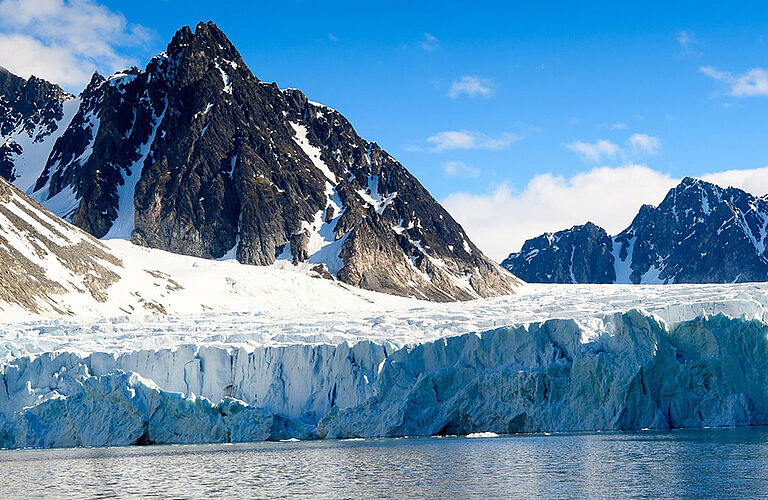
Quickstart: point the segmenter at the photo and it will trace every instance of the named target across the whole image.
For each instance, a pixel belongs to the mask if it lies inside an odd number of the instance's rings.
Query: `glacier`
[[[0,329],[0,447],[52,447],[254,441],[263,440],[414,436],[455,434],[582,431],[768,424],[768,386],[763,375],[768,367],[767,285],[731,285],[640,287],[543,285],[527,291],[527,299],[515,296],[452,305],[424,304],[373,318],[371,312],[323,313],[282,319],[237,314],[215,315],[201,328],[195,317],[158,318],[153,321],[106,320],[99,328],[82,329],[86,322],[56,320],[33,337],[26,333],[34,322],[3,325]],[[266,335],[258,330],[259,321],[294,331],[293,335]],[[315,326],[326,327],[332,320],[340,330],[335,342],[315,333]],[[219,337],[207,328],[228,323],[237,333]],[[411,326],[410,334],[398,338],[397,329]],[[645,303],[646,308],[624,307],[635,302]]]
[[[22,256],[31,263],[18,288],[6,287],[0,306],[0,448],[95,446],[462,434],[749,425],[766,424],[764,373],[768,332],[768,283],[705,285],[524,285],[512,295],[454,303],[437,303],[357,289],[312,269],[283,264],[262,267],[199,259],[141,247],[119,239],[97,242],[63,224],[29,215],[31,205],[10,194],[4,244],[17,263]],[[62,283],[60,289],[29,286],[33,281]],[[46,242],[47,252],[28,245],[32,237]],[[30,234],[46,220],[42,238]]]

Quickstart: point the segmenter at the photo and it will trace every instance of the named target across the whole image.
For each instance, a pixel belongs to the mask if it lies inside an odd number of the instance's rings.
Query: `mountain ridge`
[[[691,177],[687,177],[668,192],[659,206],[643,205],[629,227],[612,237],[599,227],[590,233],[582,226],[578,226],[526,241],[520,252],[512,253],[501,265],[528,282],[627,283],[718,283],[768,280],[768,195],[758,197],[733,187],[723,188],[711,183]],[[563,240],[567,234],[580,241],[580,251],[588,256],[585,260],[573,262],[568,253],[545,242],[549,239]],[[543,271],[551,266],[569,269],[569,273],[548,274]],[[576,276],[583,278],[568,280]]]

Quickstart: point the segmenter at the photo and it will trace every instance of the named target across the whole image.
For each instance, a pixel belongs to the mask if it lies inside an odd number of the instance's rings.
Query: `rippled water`
[[[0,451],[0,498],[32,497],[95,498],[118,496],[195,498],[204,497],[269,497],[304,496],[341,498],[418,496],[423,497],[613,497],[630,495],[652,497],[768,497],[768,428],[683,431],[597,434],[523,435],[492,438],[442,438],[304,442],[82,449]]]

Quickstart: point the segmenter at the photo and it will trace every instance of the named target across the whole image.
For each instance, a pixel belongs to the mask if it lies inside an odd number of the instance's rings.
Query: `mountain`
[[[501,263],[503,267],[517,270],[517,276],[527,282],[538,283],[613,283],[615,279],[612,252],[612,240],[603,229],[588,221],[586,224],[554,233],[546,233],[533,239],[527,240],[519,253],[513,253]]]
[[[245,264],[268,265],[278,260],[315,264],[338,280],[367,289],[440,301],[464,300],[511,293],[520,282],[481,253],[462,229],[411,174],[376,143],[363,140],[339,112],[307,99],[302,92],[262,82],[252,74],[233,45],[213,23],[200,23],[194,32],[187,26],[177,32],[164,53],[153,58],[143,70],[134,67],[106,78],[96,73],[79,98],[79,107],[65,130],[56,141],[32,190],[33,196],[57,214],[99,238],[122,238],[153,248],[211,259],[234,258]]]
[[[650,288],[587,286],[542,287],[524,294],[460,303],[437,304],[361,290],[341,282],[265,266],[207,260],[141,247],[120,239],[100,241],[57,217],[0,178],[0,444],[1,448],[100,446],[334,438],[451,435],[484,432],[504,433],[759,425],[768,424],[768,387],[762,374],[768,369],[767,285],[679,286],[661,294]]]
[[[525,242],[520,252],[511,254],[501,265],[528,282],[585,283],[716,283],[768,281],[768,196],[756,197],[737,188],[722,188],[711,183],[688,177],[667,193],[661,204],[656,207],[644,205],[629,227],[611,238],[600,228],[590,223],[552,234],[548,233]]]
[[[33,186],[40,174],[56,139],[65,129],[78,105],[78,100],[63,90],[59,86],[33,76],[28,79],[21,78],[0,67],[0,176],[15,183],[25,191]]]

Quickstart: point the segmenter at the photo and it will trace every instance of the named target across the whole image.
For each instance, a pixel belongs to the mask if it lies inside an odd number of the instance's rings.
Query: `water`
[[[495,438],[441,438],[171,446],[119,448],[0,451],[0,498],[35,497],[74,498],[137,497],[210,498],[303,496],[341,498],[382,497],[605,497],[768,497],[768,428],[751,428],[660,432],[504,436]]]

